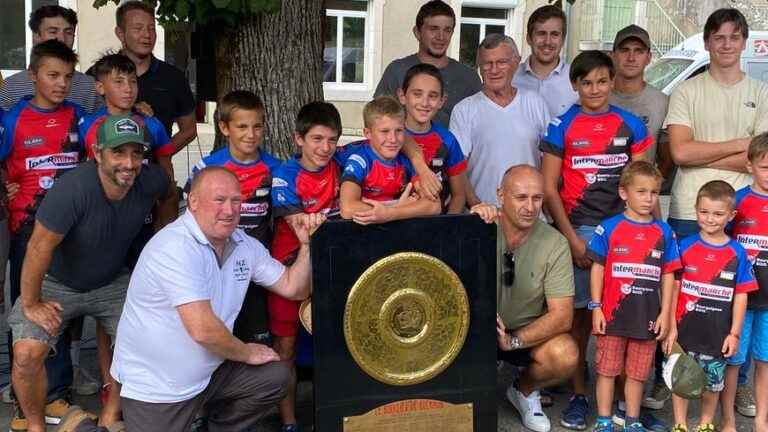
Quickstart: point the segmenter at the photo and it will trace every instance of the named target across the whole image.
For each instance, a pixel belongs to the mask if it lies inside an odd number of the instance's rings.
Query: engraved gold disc
[[[311,296],[303,301],[300,305],[299,310],[299,317],[302,324],[308,333],[312,335],[312,307]]]
[[[357,364],[372,377],[386,384],[403,386],[421,383],[438,375],[451,364],[463,346],[469,326],[469,307],[467,294],[459,278],[445,263],[434,257],[422,253],[404,252],[385,257],[372,265],[359,278],[350,291],[345,309],[344,328],[346,343]]]

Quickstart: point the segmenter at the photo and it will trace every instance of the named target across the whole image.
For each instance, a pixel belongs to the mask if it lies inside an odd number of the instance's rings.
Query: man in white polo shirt
[[[272,258],[260,243],[237,229],[241,197],[239,182],[232,173],[222,167],[208,167],[199,172],[192,183],[187,213],[155,235],[143,250],[133,274],[119,325],[111,374],[121,385],[120,393],[126,429],[130,431],[186,432],[202,407],[207,409],[209,431],[245,431],[284,396],[289,371],[271,348],[261,344],[244,343],[232,335],[232,328],[242,304],[248,285],[252,281],[290,299],[299,300],[308,297],[310,290],[309,236],[325,220],[322,214],[306,215],[291,225],[301,244],[295,264],[287,268]],[[79,418],[76,412],[63,420],[62,430],[91,430],[88,419]]]
[[[498,204],[496,192],[504,173],[510,166],[522,164],[539,167],[540,163],[539,141],[546,130],[550,117],[546,103],[536,92],[514,87],[511,81],[520,62],[520,56],[513,38],[500,34],[490,34],[482,41],[478,49],[478,63],[483,83],[482,90],[457,104],[451,117],[450,130],[456,137],[468,161],[468,170],[471,187],[467,194],[467,205],[471,207],[481,202]]]

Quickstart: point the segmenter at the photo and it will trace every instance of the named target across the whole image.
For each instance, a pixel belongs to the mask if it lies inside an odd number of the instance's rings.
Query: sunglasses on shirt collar
[[[506,269],[503,273],[503,281],[504,285],[509,286],[513,285],[515,276],[515,261],[514,252],[506,251],[508,252],[504,252],[504,262]]]

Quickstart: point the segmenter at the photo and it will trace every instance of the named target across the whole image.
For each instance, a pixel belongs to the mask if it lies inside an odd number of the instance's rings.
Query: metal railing
[[[630,24],[636,24],[647,30],[650,36],[654,57],[658,58],[685,39],[685,35],[677,26],[672,18],[656,0],[583,0],[581,8],[581,18],[579,27],[581,46],[587,46],[600,49],[610,49],[614,38],[617,31]]]

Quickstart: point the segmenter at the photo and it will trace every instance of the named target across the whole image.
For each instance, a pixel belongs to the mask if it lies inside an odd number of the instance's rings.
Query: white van
[[[704,49],[703,32],[689,38],[669,51],[660,59],[649,66],[645,72],[645,80],[669,96],[675,87],[681,82],[694,76],[706,70],[709,65],[709,53]],[[750,31],[746,47],[741,57],[741,68],[752,78],[768,82],[768,31]]]

